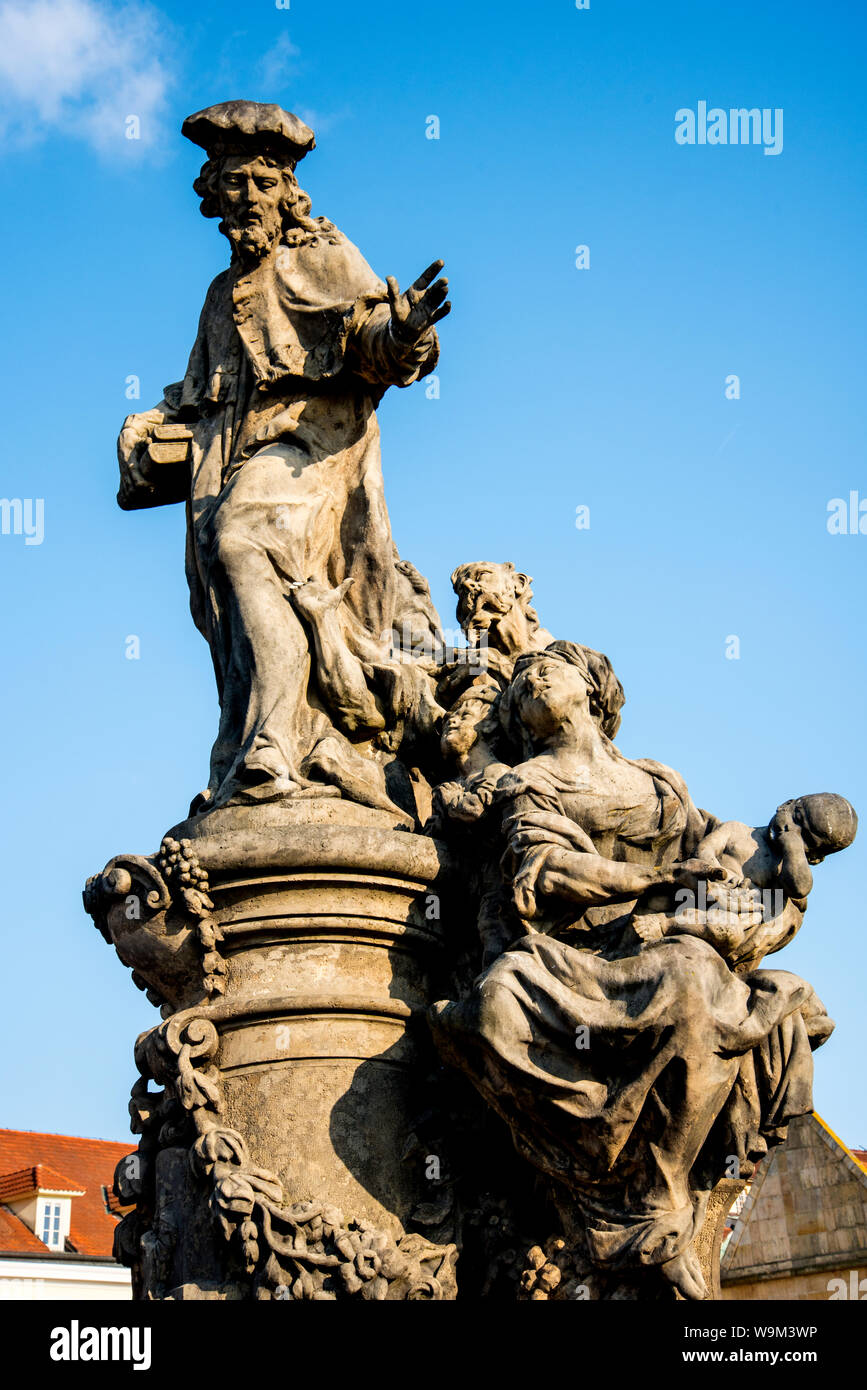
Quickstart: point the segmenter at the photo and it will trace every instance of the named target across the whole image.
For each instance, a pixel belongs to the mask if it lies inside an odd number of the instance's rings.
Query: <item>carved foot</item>
[[[708,1290],[702,1272],[698,1254],[691,1244],[684,1252],[661,1265],[660,1270],[666,1279],[674,1286],[684,1299],[692,1301],[700,1301],[708,1298]]]
[[[363,757],[346,741],[336,736],[325,736],[302,765],[306,772],[316,772],[329,783],[339,788],[344,795],[360,804],[387,811],[407,829],[412,829],[415,823],[412,817],[396,806],[387,793],[383,768],[375,759]]]

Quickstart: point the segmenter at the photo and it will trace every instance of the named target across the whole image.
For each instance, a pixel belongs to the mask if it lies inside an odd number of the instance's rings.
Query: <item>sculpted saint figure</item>
[[[314,145],[313,131],[279,107],[235,100],[198,112],[185,120],[182,132],[208,154],[195,187],[204,217],[216,218],[231,247],[231,262],[209,288],[186,372],[155,409],[127,418],[119,442],[121,508],[140,508],[185,500],[188,514],[187,570],[193,618],[211,648],[221,704],[221,723],[211,760],[209,787],[192,807],[195,811],[241,800],[330,793],[393,811],[384,775],[394,752],[394,729],[418,701],[419,681],[391,658],[392,630],[408,584],[397,567],[384,496],[376,406],[389,385],[406,387],[433,369],[439,352],[435,324],[450,310],[438,260],[402,295],[395,280],[381,281],[351,242],[327,218],[310,216],[310,200],[296,182],[295,167]]]
[[[735,1155],[746,1178],[769,1146],[784,1139],[789,1119],[812,1110],[812,1052],[834,1028],[810,985],[788,972],[756,969],[764,953],[779,949],[798,930],[812,882],[809,864],[850,844],[858,821],[841,796],[810,796],[782,805],[768,828],[719,822],[695,806],[680,775],[660,763],[625,758],[606,732],[610,667],[573,642],[559,642],[519,657],[500,703],[500,721],[525,759],[499,777],[482,814],[499,836],[504,879],[522,927],[458,1001],[441,1001],[432,1012],[432,1029],[443,1057],[464,1071],[511,1129],[518,1151],[550,1178],[566,1232],[576,1243],[595,1297],[623,1296],[624,1279],[644,1297],[704,1298],[706,1290],[694,1243],[711,1191]],[[778,909],[765,922],[749,896],[729,935],[720,931],[710,912],[679,918],[678,897],[732,883],[779,891]]]

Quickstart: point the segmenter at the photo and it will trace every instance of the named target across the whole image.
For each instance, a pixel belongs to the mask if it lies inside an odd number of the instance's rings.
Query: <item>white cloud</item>
[[[269,51],[265,54],[260,63],[260,76],[265,90],[279,88],[288,77],[294,74],[296,67],[292,60],[300,56],[300,50],[291,41],[287,33],[283,33]],[[265,96],[265,100],[273,99]]]
[[[345,108],[332,112],[327,112],[302,105],[294,108],[295,114],[311,128],[318,139],[332,131],[337,125],[351,114],[349,109]]]
[[[258,62],[256,72],[262,101],[275,102],[289,109],[313,129],[317,138],[327,133],[350,113],[345,109],[332,112],[327,112],[297,103],[292,92],[287,87],[288,79],[296,79],[304,66],[299,62],[301,51],[291,40],[288,33],[284,32]]]
[[[168,24],[160,12],[145,4],[115,6],[96,0],[0,0],[0,129],[5,139],[27,144],[58,131],[84,139],[105,154],[155,146],[162,133],[162,121],[171,74],[165,56],[168,45]],[[139,139],[127,137],[127,117],[138,117]]]

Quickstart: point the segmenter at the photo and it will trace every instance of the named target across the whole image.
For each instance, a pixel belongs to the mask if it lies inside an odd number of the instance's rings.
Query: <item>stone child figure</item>
[[[703,937],[716,947],[736,972],[746,973],[757,968],[764,956],[780,950],[792,940],[802,924],[813,883],[811,867],[852,844],[857,830],[857,815],[849,802],[838,794],[824,793],[804,796],[782,803],[767,826],[753,827],[732,820],[716,826],[697,844],[694,866],[700,885],[702,874],[720,875],[716,882],[708,881],[700,904],[690,890],[679,889],[675,896],[679,906],[665,917],[662,930],[687,930]]]
[[[450,310],[436,261],[405,294],[376,276],[353,244],[325,218],[310,217],[310,201],[296,182],[295,167],[314,145],[313,131],[279,106],[233,100],[197,113],[185,120],[182,132],[209,156],[195,184],[204,217],[216,218],[231,247],[231,262],[209,288],[184,379],[170,386],[156,409],[127,418],[119,442],[121,508],[133,509],[186,500],[188,512],[187,568],[193,618],[211,647],[221,706],[220,731],[212,752],[209,787],[194,809],[245,799],[323,793],[323,781],[353,800],[389,809],[377,739],[397,718],[390,706],[389,651],[399,587],[382,479],[376,406],[388,385],[406,387],[433,369],[439,351],[434,325]],[[355,658],[334,671],[322,668],[322,630]]]

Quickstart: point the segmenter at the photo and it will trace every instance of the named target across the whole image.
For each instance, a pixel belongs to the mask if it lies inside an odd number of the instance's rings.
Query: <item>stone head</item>
[[[518,663],[510,692],[512,704],[516,715],[533,742],[544,740],[559,730],[578,713],[589,712],[590,694],[592,682],[588,668],[565,661],[558,656],[543,652],[522,660]]]
[[[480,738],[492,739],[496,737],[499,727],[495,712],[495,703],[499,696],[499,689],[494,683],[473,684],[461,694],[444,718],[441,736],[441,751],[445,757],[461,758],[467,755]]]
[[[294,172],[297,163],[315,143],[312,131],[290,113],[274,105],[237,101],[214,106],[187,118],[182,132],[206,150],[208,158],[194,184],[204,217],[220,217],[220,228],[241,260],[257,261],[282,240],[290,226],[312,231],[309,197],[300,190]]]
[[[530,747],[569,725],[590,718],[604,738],[613,739],[620,725],[620,715],[625,699],[622,687],[606,655],[576,643],[557,640],[542,651],[529,652],[515,661],[512,680],[500,702],[500,718],[512,741]]]
[[[858,824],[856,812],[848,800],[838,794],[822,793],[806,795],[783,803],[777,810],[770,824],[772,838],[795,827],[799,830],[808,862],[812,864],[819,864],[829,855],[848,847],[854,840]]]
[[[470,562],[457,567],[450,579],[458,597],[457,618],[470,646],[480,646],[484,633],[487,644],[509,656],[516,656],[526,650],[527,640],[539,627],[537,615],[530,605],[532,594],[530,576],[516,571],[512,563]]]

